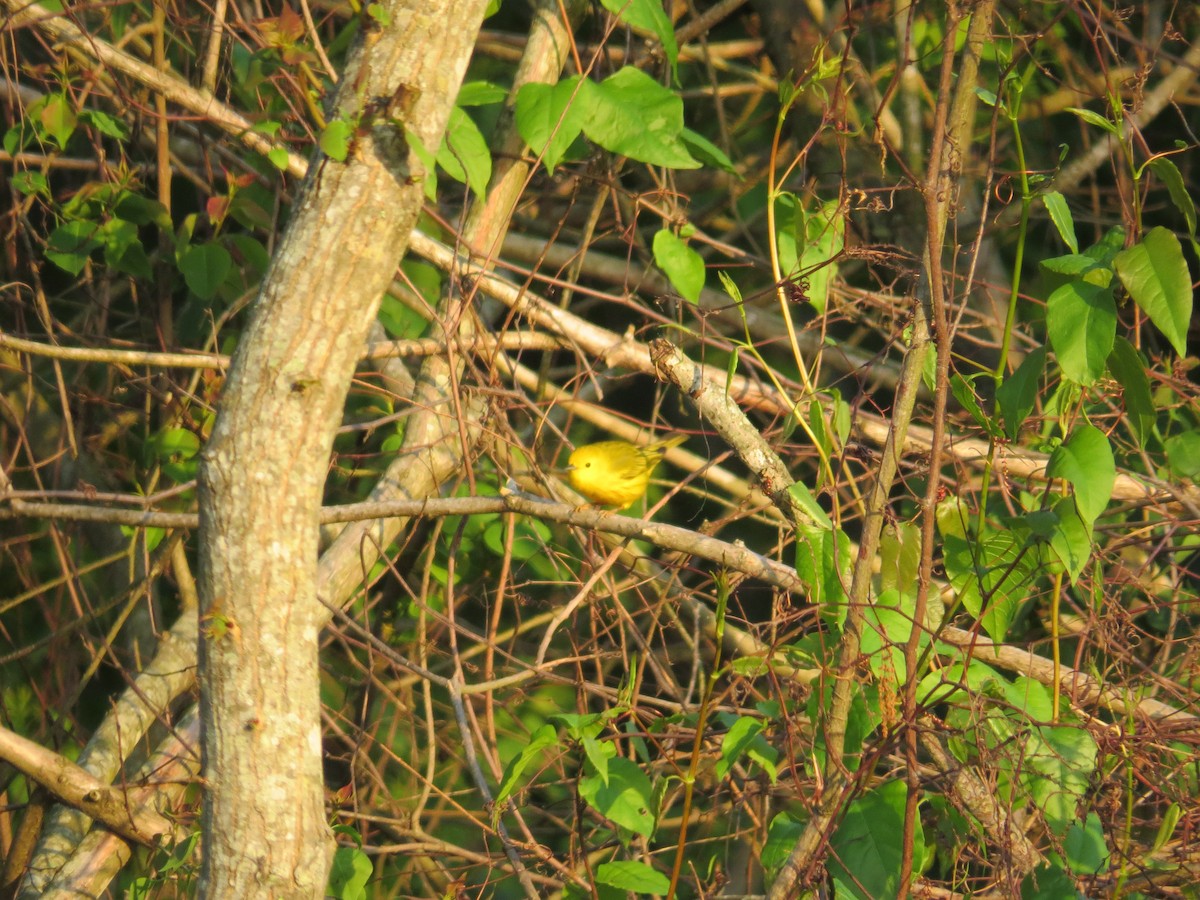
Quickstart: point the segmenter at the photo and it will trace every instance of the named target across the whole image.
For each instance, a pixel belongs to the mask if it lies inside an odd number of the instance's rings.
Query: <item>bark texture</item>
[[[392,1],[378,20],[364,20],[362,40],[342,79],[335,112],[356,123],[358,138],[346,163],[317,158],[234,359],[213,437],[205,453],[200,492],[201,686],[205,783],[203,894],[216,897],[323,897],[332,843],[325,819],[320,740],[317,640],[325,614],[317,599],[318,512],[331,446],[355,363],[381,296],[405,250],[422,202],[422,166],[408,148],[404,130],[436,150],[462,79],[487,0]]]

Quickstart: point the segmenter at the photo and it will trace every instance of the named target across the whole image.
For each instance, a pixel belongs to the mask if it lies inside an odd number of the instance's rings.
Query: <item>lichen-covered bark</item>
[[[339,87],[338,111],[358,123],[358,139],[347,162],[316,161],[235,357],[201,475],[201,673],[205,795],[202,892],[213,897],[322,897],[325,889],[331,843],[324,812],[319,717],[317,640],[323,615],[315,591],[319,507],[332,439],[364,337],[415,223],[422,199],[419,163],[408,150],[398,119],[430,149],[438,145],[473,46],[487,0],[394,0],[385,6],[384,27],[371,20]]]

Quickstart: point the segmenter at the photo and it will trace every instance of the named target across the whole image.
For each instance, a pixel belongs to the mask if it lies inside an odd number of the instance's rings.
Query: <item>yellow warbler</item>
[[[666,450],[683,442],[687,436],[678,435],[642,446],[622,440],[603,441],[578,447],[569,457],[569,479],[572,487],[593,503],[614,507],[620,510],[627,508],[644,495],[654,469],[662,459]]]

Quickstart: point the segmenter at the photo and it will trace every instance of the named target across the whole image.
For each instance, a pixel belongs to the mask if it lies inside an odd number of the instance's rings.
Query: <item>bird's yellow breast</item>
[[[642,447],[623,441],[607,441],[578,447],[569,458],[569,479],[572,486],[592,503],[624,509],[631,505],[645,493],[653,470],[661,460],[665,449],[682,441],[684,436],[678,436]]]

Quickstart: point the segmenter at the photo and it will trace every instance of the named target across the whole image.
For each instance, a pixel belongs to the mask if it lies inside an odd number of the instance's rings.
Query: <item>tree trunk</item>
[[[406,129],[432,151],[437,149],[476,37],[487,0],[392,1],[377,19],[364,18],[362,41],[342,80],[334,114],[353,122],[356,139],[345,163],[317,157],[236,354],[200,479],[201,702],[205,785],[202,892],[213,897],[323,897],[332,844],[324,809],[319,712],[317,640],[323,615],[315,590],[319,508],[331,446],[353,369],[381,297],[405,248],[422,203],[422,166],[404,138]]]

